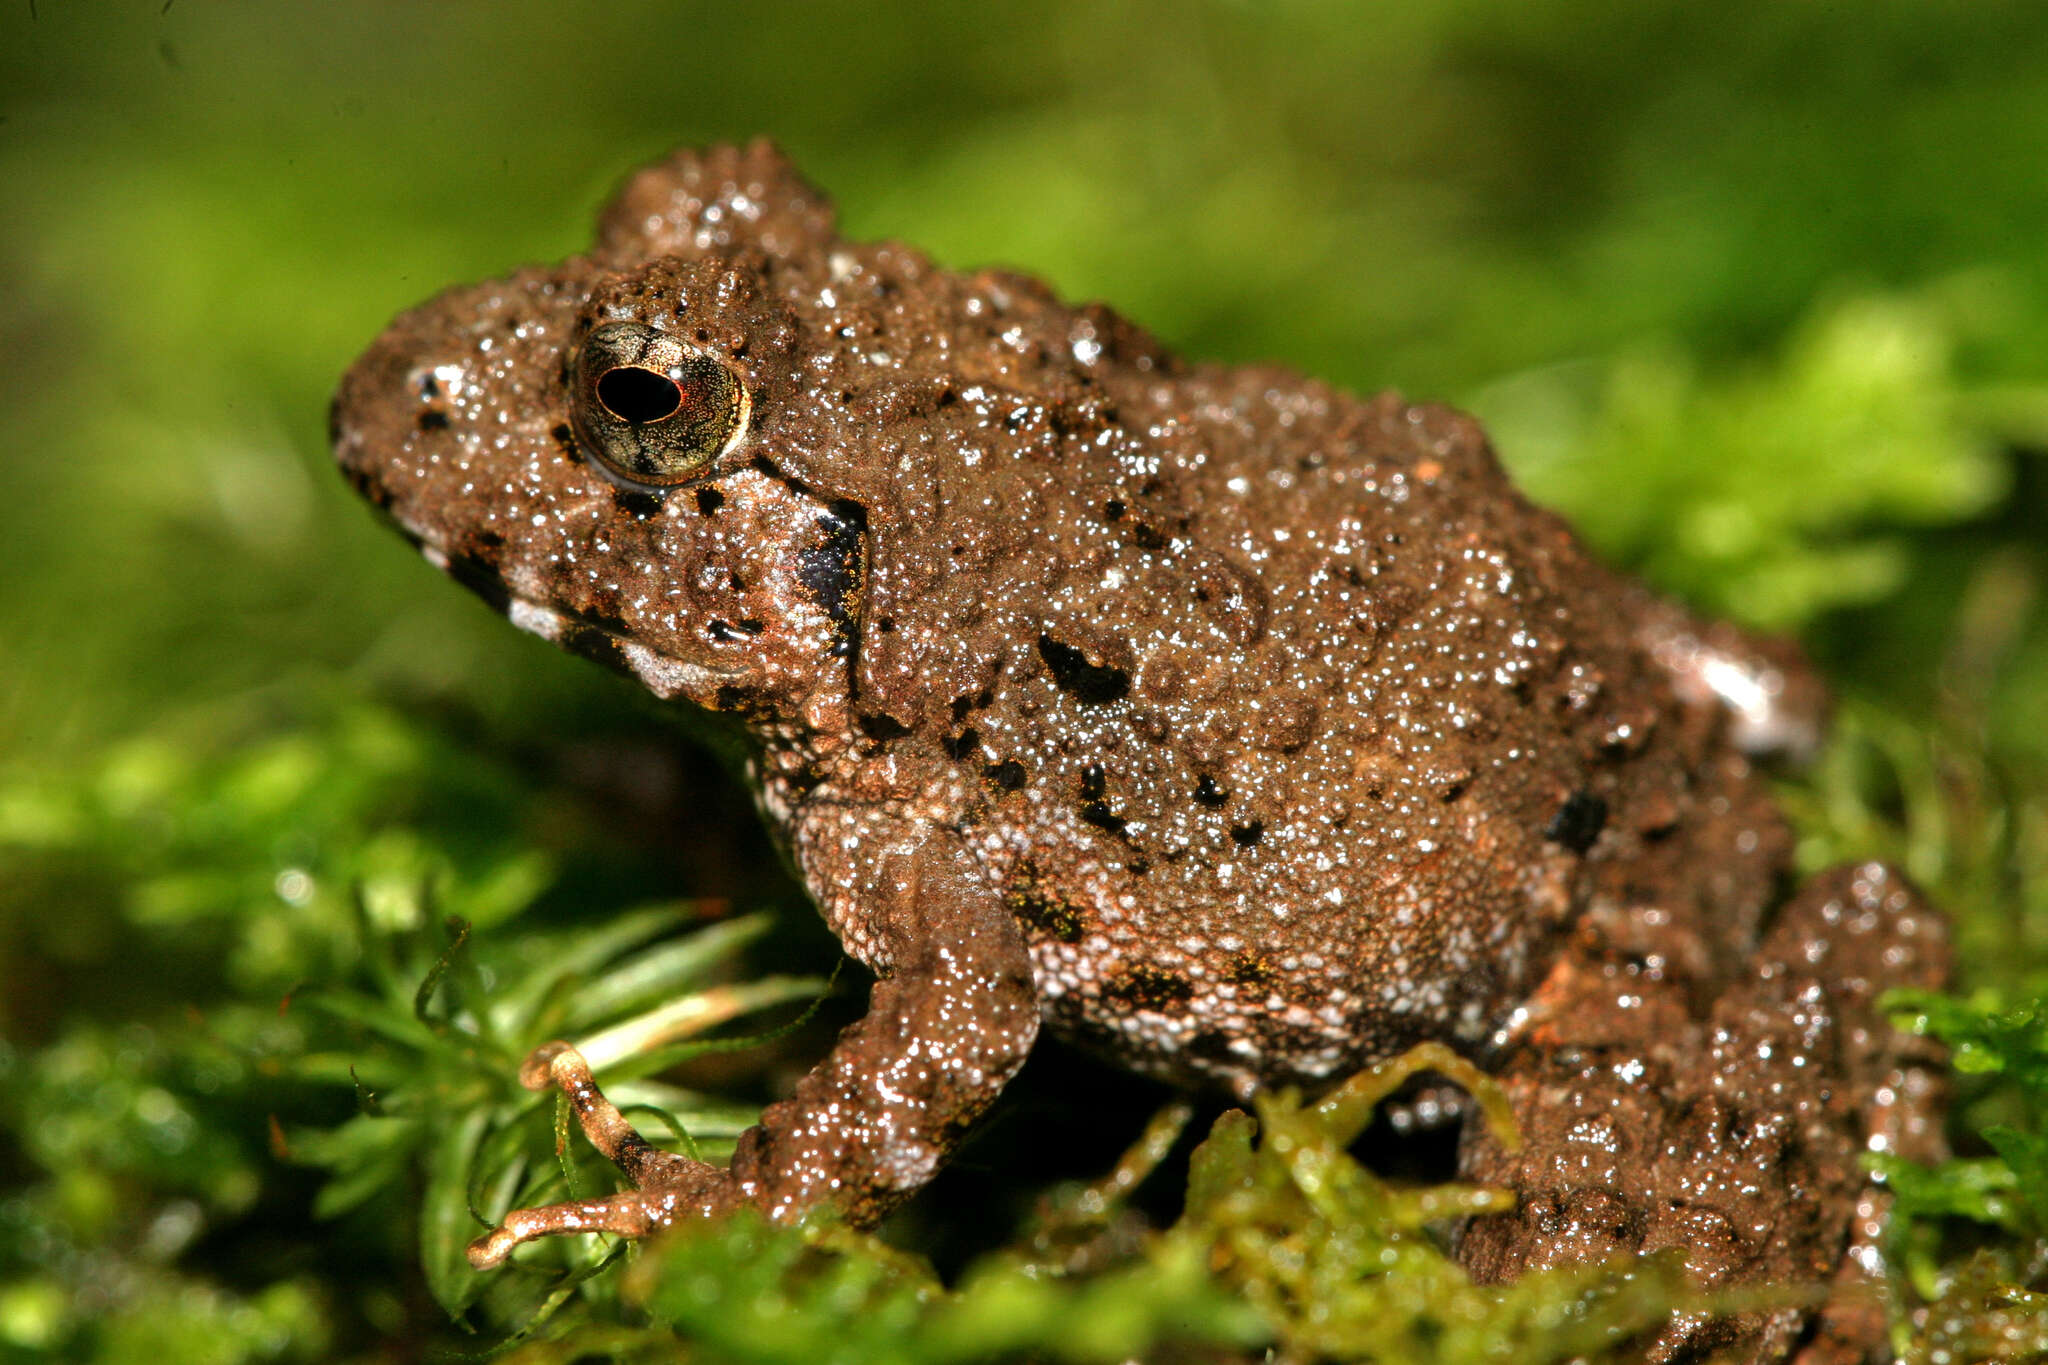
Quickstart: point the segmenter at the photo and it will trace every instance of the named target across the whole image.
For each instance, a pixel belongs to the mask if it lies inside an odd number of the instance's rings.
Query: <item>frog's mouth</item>
[[[636,679],[662,700],[681,698],[715,708],[720,696],[753,680],[745,666],[722,661],[715,665],[653,646],[626,621],[567,610],[551,603],[546,584],[526,578],[517,562],[508,562],[497,538],[466,534],[457,519],[436,511],[435,494],[456,495],[434,480],[441,466],[420,456],[384,462],[374,452],[386,449],[409,450],[413,432],[378,431],[376,415],[392,405],[386,398],[394,384],[409,393],[421,368],[405,355],[386,355],[390,344],[382,341],[347,374],[330,413],[331,441],[342,476],[423,558],[478,596],[522,630]]]
[[[484,599],[517,628],[548,641],[569,652],[636,679],[662,700],[685,699],[709,706],[720,691],[743,684],[746,674],[741,668],[717,667],[664,654],[635,638],[620,624],[574,615],[520,594],[491,566],[451,555],[410,529],[400,527],[415,544],[424,559]]]

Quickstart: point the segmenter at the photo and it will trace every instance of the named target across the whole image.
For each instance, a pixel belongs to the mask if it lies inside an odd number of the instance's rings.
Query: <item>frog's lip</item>
[[[700,700],[711,697],[719,688],[740,683],[746,675],[742,669],[716,667],[665,655],[616,627],[557,609],[520,595],[501,579],[493,579],[483,594],[515,626],[575,654],[595,660],[634,677],[661,699],[686,698]],[[429,562],[458,581],[477,587],[447,553],[424,539],[417,542],[421,555]]]

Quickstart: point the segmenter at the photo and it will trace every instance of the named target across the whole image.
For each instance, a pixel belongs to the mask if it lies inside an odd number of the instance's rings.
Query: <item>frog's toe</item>
[[[557,1040],[535,1049],[521,1066],[520,1081],[528,1089],[539,1090],[555,1084],[568,1098],[581,1128],[592,1145],[640,1187],[700,1181],[706,1172],[722,1175],[717,1169],[655,1148],[642,1137],[600,1090],[585,1059],[573,1045]]]
[[[555,1040],[536,1048],[523,1060],[518,1074],[521,1085],[528,1090],[544,1090],[556,1083],[554,1065],[559,1058],[575,1064],[582,1064],[587,1075],[587,1067],[574,1047],[567,1042]]]
[[[514,1248],[538,1236],[604,1231],[635,1239],[672,1223],[679,1218],[725,1211],[736,1202],[733,1183],[727,1170],[652,1147],[598,1088],[588,1064],[575,1046],[556,1040],[534,1050],[520,1068],[520,1081],[532,1091],[558,1086],[568,1098],[586,1138],[638,1188],[605,1197],[572,1201],[511,1211],[496,1230],[470,1243],[466,1252],[471,1265],[480,1271],[500,1265]]]
[[[472,1267],[482,1272],[502,1264],[517,1246],[546,1235],[607,1232],[630,1238],[643,1237],[691,1211],[680,1187],[657,1187],[602,1197],[511,1211],[497,1229],[471,1242],[465,1252]]]

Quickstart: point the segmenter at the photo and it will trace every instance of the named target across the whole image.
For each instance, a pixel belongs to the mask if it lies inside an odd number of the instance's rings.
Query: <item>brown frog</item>
[[[1882,1202],[1855,1164],[1863,1149],[1935,1150],[1933,1060],[1893,1037],[1872,1006],[1877,991],[1944,979],[1943,922],[1883,866],[1837,871],[1780,904],[1790,844],[1752,760],[1814,742],[1819,690],[1786,652],[1694,619],[1590,559],[1565,524],[1517,495],[1472,419],[1388,394],[1361,400],[1283,370],[1188,365],[1102,305],[1070,306],[1028,277],[945,271],[911,248],[837,238],[828,202],[769,145],[680,154],[633,176],[603,215],[592,254],[443,295],[397,319],[343,380],[332,435],[343,471],[426,555],[529,630],[742,728],[761,805],[845,948],[878,975],[869,1012],[717,1168],[651,1149],[602,1098],[573,1047],[551,1043],[527,1062],[527,1084],[567,1090],[588,1134],[636,1186],[608,1197],[513,1212],[470,1253],[485,1268],[540,1234],[601,1229],[628,1235],[750,1203],[781,1219],[823,1202],[870,1224],[923,1185],[1023,1062],[1042,1024],[1148,1074],[1232,1092],[1328,1082],[1425,1039],[1447,1040],[1498,1074],[1521,1115],[1525,1144],[1512,1154],[1476,1128],[1463,1145],[1468,1174],[1516,1188],[1520,1210],[1467,1228],[1460,1254],[1481,1277],[1623,1250],[1681,1247],[1701,1282],[1868,1274]],[[1798,1312],[1677,1323],[1652,1352],[1668,1356],[1740,1343],[1760,1358],[1870,1339],[1871,1322],[1845,1306],[1817,1327]]]

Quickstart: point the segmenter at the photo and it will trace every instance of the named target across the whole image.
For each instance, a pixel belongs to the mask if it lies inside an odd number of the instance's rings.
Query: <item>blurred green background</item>
[[[394,1155],[338,1224],[303,1221],[322,1184],[314,1131],[351,1113],[348,1050],[278,999],[362,968],[366,935],[425,932],[440,911],[573,927],[663,893],[788,905],[740,796],[671,748],[631,689],[508,629],[384,532],[329,471],[323,411],[338,374],[391,314],[445,285],[582,249],[596,204],[625,171],[677,144],[773,135],[838,202],[849,233],[909,239],[951,264],[1005,263],[1116,306],[1193,356],[1279,360],[1362,391],[1391,386],[1477,410],[1523,481],[1613,556],[1709,610],[1801,636],[1844,696],[1842,741],[1788,793],[1809,865],[1848,855],[1900,858],[1954,908],[1983,1019],[2036,998],[2048,949],[2048,233],[2048,10],[2029,0],[1871,4],[1541,2],[743,5],[10,1],[0,19],[0,463],[0,1353],[114,1360],[406,1358],[447,1322],[420,1286],[406,1164]],[[1960,1140],[1993,1187],[2048,1173],[2043,1088],[1971,1091]],[[1960,1209],[2010,1250],[2038,1229],[2012,1200]],[[1918,1293],[1942,1294],[1955,1237],[1938,1229],[1920,1249]],[[831,964],[821,929],[793,950],[806,971]],[[1984,1124],[2037,1142],[1971,1141]],[[2029,1021],[2007,1043],[2044,1050]]]

